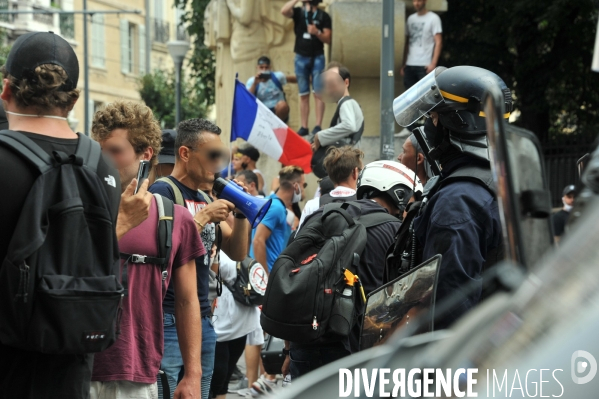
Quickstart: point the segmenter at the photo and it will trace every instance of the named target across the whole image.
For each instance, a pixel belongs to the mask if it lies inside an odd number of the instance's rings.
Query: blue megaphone
[[[247,193],[238,185],[233,182],[221,178],[217,178],[214,183],[213,190],[216,194],[217,198],[229,201],[234,204],[237,210],[245,216],[251,224],[252,228],[256,228],[268,211],[272,202],[272,199],[265,199],[252,196]]]

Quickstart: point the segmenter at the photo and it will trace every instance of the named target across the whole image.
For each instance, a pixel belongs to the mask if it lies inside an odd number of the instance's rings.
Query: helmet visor
[[[432,71],[417,83],[393,101],[393,110],[396,121],[400,126],[407,127],[411,125],[429,112],[436,106],[444,100],[436,83],[435,75],[435,71]]]

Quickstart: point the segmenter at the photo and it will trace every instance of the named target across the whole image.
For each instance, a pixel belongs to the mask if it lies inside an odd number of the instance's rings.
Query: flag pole
[[[230,157],[228,165],[228,178],[231,179],[232,171],[232,161],[234,154],[232,154],[232,133],[231,131],[231,136],[229,142],[229,153]],[[238,79],[238,72],[236,72],[235,77],[235,86]],[[235,103],[235,93],[236,91],[234,87],[234,99],[233,103]]]

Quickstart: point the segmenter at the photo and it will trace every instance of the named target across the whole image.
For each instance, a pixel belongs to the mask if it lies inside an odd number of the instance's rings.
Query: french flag
[[[310,144],[290,128],[253,95],[247,89],[240,81],[236,79],[233,108],[231,141],[241,138],[256,148],[285,165],[301,166],[306,174],[311,172],[311,165],[312,152]]]

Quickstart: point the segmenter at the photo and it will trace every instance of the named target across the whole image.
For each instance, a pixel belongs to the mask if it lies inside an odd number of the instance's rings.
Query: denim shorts
[[[314,57],[308,57],[295,54],[295,72],[297,79],[298,88],[300,96],[309,95],[310,93],[310,77],[312,84],[312,88],[315,93],[320,93],[322,89],[322,84],[320,76],[325,67],[325,59],[324,54]]]

